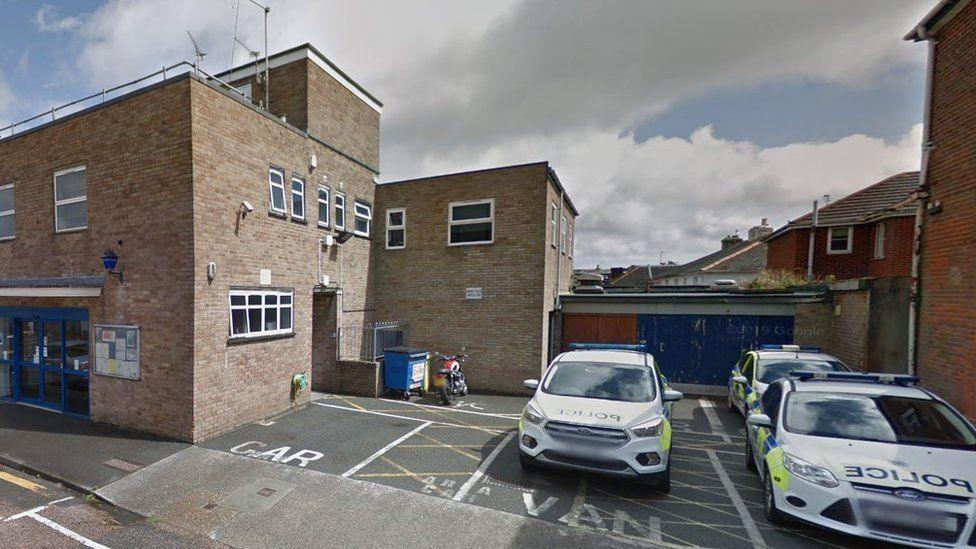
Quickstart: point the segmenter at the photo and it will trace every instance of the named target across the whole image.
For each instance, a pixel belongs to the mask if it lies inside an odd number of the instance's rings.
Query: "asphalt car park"
[[[466,504],[472,504],[570,526],[658,544],[687,547],[816,547],[826,545],[838,547],[868,546],[864,541],[797,523],[774,527],[763,519],[761,486],[756,475],[745,468],[745,424],[742,418],[728,411],[723,400],[708,400],[689,396],[676,405],[673,413],[674,441],[671,494],[661,494],[649,486],[591,475],[552,470],[525,471],[519,464],[516,437],[518,418],[528,398],[470,395],[448,409],[430,400],[401,401],[334,395],[317,395],[310,406],[267,421],[255,423],[206,443],[206,447],[255,459],[267,460],[413,491]]]

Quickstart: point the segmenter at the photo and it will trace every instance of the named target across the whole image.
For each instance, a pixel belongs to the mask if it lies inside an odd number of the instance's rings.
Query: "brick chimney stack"
[[[743,242],[742,238],[736,234],[732,234],[727,236],[721,240],[722,248],[720,249],[725,250]]]
[[[767,218],[762,218],[761,225],[751,227],[748,232],[748,238],[750,241],[762,238],[772,233],[774,229],[768,225],[768,221]]]

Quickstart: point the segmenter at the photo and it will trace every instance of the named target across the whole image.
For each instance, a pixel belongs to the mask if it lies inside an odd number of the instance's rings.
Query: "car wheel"
[[[757,472],[757,467],[755,462],[754,451],[751,442],[748,437],[746,437],[745,446],[745,465],[746,469],[753,472]]]
[[[667,494],[671,492],[671,475],[670,460],[666,468],[660,475],[658,479],[656,487],[658,491],[662,493]]]
[[[779,510],[776,505],[773,489],[772,479],[770,471],[766,467],[763,487],[764,509],[765,516],[768,522],[775,524],[780,524],[784,522],[786,517],[784,513]]]

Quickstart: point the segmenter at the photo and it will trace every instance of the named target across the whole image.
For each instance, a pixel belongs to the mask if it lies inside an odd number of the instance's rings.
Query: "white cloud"
[[[55,7],[45,3],[35,14],[34,19],[35,26],[42,32],[46,32],[50,33],[76,30],[84,24],[84,18],[80,16],[59,17]]]
[[[700,128],[686,138],[655,137],[642,143],[610,132],[589,132],[563,136],[557,139],[533,138],[508,142],[473,156],[425,162],[419,169],[427,173],[549,159],[581,213],[576,237],[577,264],[583,266],[656,262],[662,250],[668,259],[687,261],[718,249],[720,238],[736,230],[743,231],[766,217],[776,226],[809,210],[813,200],[828,192],[835,199],[898,172],[919,169],[920,124],[895,143],[855,134],[833,142],[792,144],[780,147],[764,148],[748,142],[729,141],[715,136],[710,127]]]

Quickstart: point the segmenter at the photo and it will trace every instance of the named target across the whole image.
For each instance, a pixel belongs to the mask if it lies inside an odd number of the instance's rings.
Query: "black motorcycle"
[[[468,394],[468,388],[465,376],[460,367],[468,360],[468,354],[444,355],[436,352],[435,356],[441,367],[433,374],[433,386],[440,396],[443,405],[451,405],[456,396],[464,396]]]

